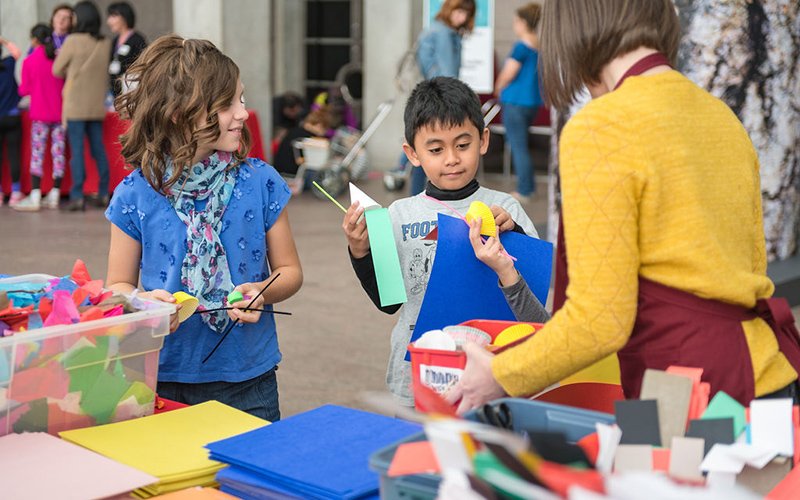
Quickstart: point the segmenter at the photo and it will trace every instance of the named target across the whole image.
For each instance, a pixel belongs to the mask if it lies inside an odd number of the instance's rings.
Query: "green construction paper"
[[[48,432],[48,404],[46,398],[41,398],[28,403],[28,410],[20,416],[13,425],[13,430],[15,433],[28,432]]]
[[[508,498],[516,500],[524,500],[524,498],[516,495],[514,493],[503,488],[503,485],[496,481],[491,481],[486,478],[487,471],[494,471],[504,476],[512,478],[521,481],[521,478],[507,467],[497,458],[491,453],[487,451],[476,452],[473,458],[473,462],[475,473],[478,477],[489,483],[494,488],[503,494],[503,498]]]
[[[121,396],[120,401],[126,401],[129,397],[134,396],[138,404],[142,405],[143,404],[154,402],[155,398],[155,394],[152,389],[142,382],[138,381],[134,381],[124,394]]]
[[[734,426],[734,437],[738,437],[744,430],[746,425],[745,412],[745,407],[723,391],[719,391],[714,397],[701,417],[701,419],[711,419],[732,418]]]
[[[100,374],[104,371],[104,367],[108,352],[108,337],[97,337],[97,346],[85,347],[80,349],[69,355],[64,361],[64,365],[68,372],[70,377],[70,384],[69,388],[70,392],[80,391],[84,394],[94,386]]]
[[[129,388],[130,384],[124,377],[116,376],[105,371],[101,371],[94,384],[88,391],[84,391],[81,399],[80,406],[83,412],[95,418],[97,424],[102,424],[109,423],[116,408],[122,397]]]
[[[381,306],[385,306],[403,303],[407,301],[406,291],[394,237],[392,224],[387,208],[375,208],[365,211],[365,216],[367,225],[372,258],[375,271]]]

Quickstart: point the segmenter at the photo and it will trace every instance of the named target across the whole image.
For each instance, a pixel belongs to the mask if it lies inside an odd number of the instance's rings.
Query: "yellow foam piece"
[[[183,322],[194,314],[199,305],[198,299],[182,291],[179,291],[172,294],[177,304],[182,305],[178,312],[178,316],[179,322]]]
[[[492,344],[495,346],[500,347],[510,344],[530,334],[535,331],[534,327],[530,325],[521,323],[513,325],[505,329],[497,335]]]
[[[612,354],[564,379],[561,383],[563,385],[586,382],[606,383],[619,385],[621,382],[619,363],[616,354]]]
[[[483,235],[493,237],[497,237],[497,227],[491,210],[485,203],[478,201],[473,201],[470,205],[465,217],[467,222],[471,224],[472,220],[480,218],[482,222],[480,233]]]

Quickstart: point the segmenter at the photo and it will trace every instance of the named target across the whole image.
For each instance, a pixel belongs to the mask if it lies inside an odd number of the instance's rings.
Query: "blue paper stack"
[[[361,411],[331,405],[327,405],[289,418],[259,429],[224,440],[209,444],[210,458],[231,465],[218,473],[217,478],[223,491],[242,498],[273,498],[356,499],[378,497],[379,477],[368,468],[369,456],[375,451],[422,430],[419,425],[392,418]]]

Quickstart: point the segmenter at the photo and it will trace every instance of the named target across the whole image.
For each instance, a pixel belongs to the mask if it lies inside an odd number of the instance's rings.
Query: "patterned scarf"
[[[181,282],[189,294],[196,297],[203,308],[210,309],[222,307],[225,298],[234,288],[225,251],[219,237],[223,213],[232,194],[236,178],[235,169],[227,169],[233,156],[229,153],[218,151],[202,161],[184,170],[167,195],[179,218],[187,226],[186,235],[187,252],[181,268]],[[225,311],[202,314],[202,320],[215,331],[222,333],[230,320]],[[195,201],[208,199],[204,210],[196,210]],[[170,177],[175,166],[169,158],[167,162],[166,176]]]

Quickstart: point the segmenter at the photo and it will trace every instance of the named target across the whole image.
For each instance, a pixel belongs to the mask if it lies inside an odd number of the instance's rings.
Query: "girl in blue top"
[[[131,294],[141,282],[139,296],[174,303],[173,292],[182,291],[198,298],[203,309],[225,307],[227,294],[237,289],[247,298],[231,305],[233,309],[194,315],[179,325],[175,314],[161,354],[157,391],[162,397],[192,404],[214,399],[273,422],[280,418],[275,370],[281,359],[273,314],[259,312],[295,294],[302,284],[302,272],[285,207],[291,191],[274,169],[260,160],[245,157],[250,145],[243,89],[237,65],[208,41],[186,39],[173,35],[159,38],[139,56],[126,75],[132,89],[118,98],[115,106],[122,117],[130,120],[130,129],[120,138],[124,158],[135,170],[118,186],[105,216],[112,222],[107,281],[111,289]],[[240,321],[207,363],[202,363],[233,319]],[[258,294],[271,276],[281,274],[262,296]],[[252,297],[257,297],[252,310],[245,310]]]
[[[503,107],[503,121],[514,167],[517,175],[518,190],[510,194],[520,201],[528,201],[531,194],[535,193],[535,184],[533,174],[533,167],[528,147],[528,128],[542,103],[540,88],[537,74],[538,56],[538,37],[536,31],[541,15],[541,7],[534,2],[517,9],[512,28],[519,39],[514,45],[495,83],[495,92],[499,97]]]

